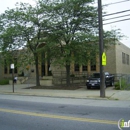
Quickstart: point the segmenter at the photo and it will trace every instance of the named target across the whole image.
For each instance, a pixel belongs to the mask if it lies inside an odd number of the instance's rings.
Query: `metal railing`
[[[117,89],[126,90],[130,90],[130,74],[111,74],[114,75],[115,85],[116,88],[117,86]],[[73,75],[71,72],[70,77],[70,84],[73,85],[86,85],[86,82],[87,78],[91,75],[86,72],[81,72],[83,73],[79,72],[75,72]],[[53,84],[56,85],[65,85],[66,83],[66,72],[64,71],[60,72],[53,72]]]
[[[115,89],[117,86],[117,89],[124,90],[130,90],[130,74],[113,74],[115,78]]]
[[[84,72],[84,73],[77,72],[74,74],[71,73],[70,76],[70,85],[85,85],[86,80],[88,75],[86,75],[88,74]],[[65,85],[66,83],[66,72],[62,72],[64,71],[60,72],[53,72],[53,84],[56,85]]]

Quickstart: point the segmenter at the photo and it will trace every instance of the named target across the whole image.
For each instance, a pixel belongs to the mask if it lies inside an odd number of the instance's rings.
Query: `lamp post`
[[[14,92],[14,64],[10,64],[12,65],[10,66],[12,70],[12,84],[13,94]]]
[[[102,0],[98,0],[98,14],[99,28],[99,48],[100,62],[100,80],[101,78],[100,83],[100,97],[105,97],[105,78],[104,71],[104,67],[102,63],[102,56],[104,51],[103,40],[103,29],[102,14]]]

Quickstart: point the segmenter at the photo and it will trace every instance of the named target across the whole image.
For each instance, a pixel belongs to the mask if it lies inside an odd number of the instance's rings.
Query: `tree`
[[[44,0],[42,6],[44,6],[44,8],[41,8],[40,1],[37,3],[35,7],[32,6],[26,3],[23,3],[17,4],[15,9],[8,9],[5,13],[1,15],[1,21],[0,19],[1,27],[4,26],[4,28],[1,28],[1,35],[0,35],[2,51],[5,52],[12,51],[21,48],[27,47],[32,53],[34,58],[36,69],[36,86],[40,86],[39,75],[38,65],[39,63],[39,56],[41,49],[41,45],[43,48],[43,43],[44,43],[46,36],[46,29],[48,18],[49,20],[49,15],[46,13],[49,11],[47,11],[50,7],[50,3],[45,0]]]
[[[55,0],[51,2],[47,0],[39,0],[34,7],[26,3],[17,4],[15,9],[8,9],[5,13],[0,16],[0,38],[1,50],[6,54],[11,51],[12,52],[21,48],[27,47],[29,51],[33,54],[33,60],[35,61],[36,71],[36,86],[40,86],[39,75],[38,65],[40,60],[39,61],[39,56],[43,51],[47,53],[48,58],[52,59],[54,65],[56,64],[65,66],[67,74],[66,76],[67,80],[67,86],[71,85],[70,84],[70,66],[72,62],[76,64],[83,65],[87,64],[89,60],[95,57],[96,53],[97,55],[99,50],[97,39],[98,41],[98,35],[97,8],[92,5],[95,0]],[[112,39],[113,34],[111,32],[107,32],[105,36],[104,34],[105,39]]]
[[[67,87],[68,86],[70,86],[70,67],[71,63],[73,63],[81,65],[86,65],[90,60],[95,58],[95,56],[99,54],[98,30],[98,19],[97,8],[93,6],[94,0],[61,0],[63,1],[59,1],[53,5],[52,13],[54,13],[53,17],[52,18],[48,24],[50,28],[49,29],[49,34],[50,36],[48,37],[47,44],[48,48],[50,48],[50,51],[48,55],[52,55],[50,56],[53,60],[53,64],[58,64],[62,66],[65,66],[66,70]],[[112,33],[115,31],[107,31],[109,32],[104,32],[104,35],[105,47],[109,47],[106,41],[112,41],[114,37],[115,40],[118,39],[116,33]]]
[[[52,61],[56,64],[64,65],[66,68],[67,76],[66,74],[67,82],[67,86],[71,85],[70,84],[70,66],[72,62],[76,64],[82,65],[83,64],[87,64],[88,60],[94,55],[89,55],[91,48],[97,48],[97,44],[91,43],[90,41],[95,39],[96,37],[96,32],[98,31],[97,22],[97,10],[96,8],[92,6],[93,0],[63,0],[62,2],[58,2],[53,5],[53,9],[52,12],[56,15],[53,15],[52,19],[49,24],[48,22],[50,29],[49,27],[50,32],[49,33],[50,37],[48,37],[47,45],[49,46],[52,59],[56,59]],[[97,52],[95,51],[91,51],[91,54]]]

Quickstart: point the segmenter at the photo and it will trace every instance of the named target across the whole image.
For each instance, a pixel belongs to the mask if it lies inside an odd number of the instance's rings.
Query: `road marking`
[[[26,115],[40,117],[50,118],[57,119],[68,120],[77,121],[86,122],[99,123],[104,124],[117,125],[117,121],[105,120],[94,119],[84,118],[80,118],[67,116],[63,116],[48,114],[39,113],[29,112],[14,110],[0,108],[0,112],[12,113],[15,114]]]

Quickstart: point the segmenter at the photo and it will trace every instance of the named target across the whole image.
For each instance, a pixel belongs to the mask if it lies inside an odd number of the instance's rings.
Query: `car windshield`
[[[94,73],[92,76],[92,78],[100,78],[100,74],[98,73]]]

